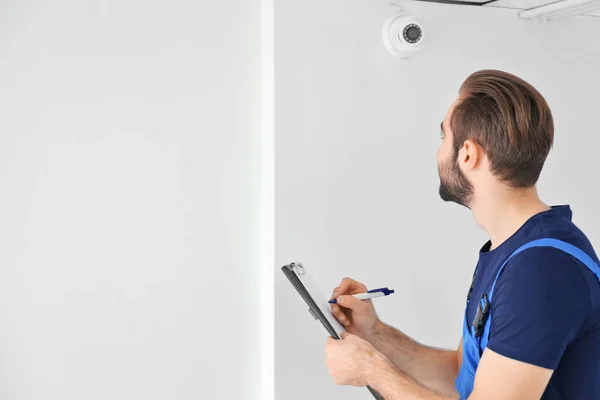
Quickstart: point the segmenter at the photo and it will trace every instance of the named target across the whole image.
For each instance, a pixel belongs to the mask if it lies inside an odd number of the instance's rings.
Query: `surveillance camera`
[[[427,41],[429,33],[425,23],[419,18],[411,16],[402,15],[391,17],[385,22],[382,33],[384,45],[388,51],[393,55],[400,58],[408,58],[415,54]]]

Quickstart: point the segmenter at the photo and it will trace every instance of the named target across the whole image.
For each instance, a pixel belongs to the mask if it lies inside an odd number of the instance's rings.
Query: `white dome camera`
[[[393,55],[400,58],[408,58],[415,54],[426,42],[429,36],[429,31],[425,24],[420,18],[411,16],[402,15],[389,18],[385,23],[383,28],[382,35],[384,44],[387,50]]]

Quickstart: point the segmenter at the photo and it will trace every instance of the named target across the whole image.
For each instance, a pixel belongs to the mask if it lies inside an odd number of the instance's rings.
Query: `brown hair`
[[[450,116],[450,128],[453,133],[453,141],[455,158],[465,141],[471,139],[481,146],[490,161],[492,172],[502,181],[516,188],[532,187],[537,181],[547,156],[553,144],[554,126],[552,115],[549,106],[541,94],[530,84],[512,74],[495,70],[481,70],[470,75],[461,86],[458,100]]]

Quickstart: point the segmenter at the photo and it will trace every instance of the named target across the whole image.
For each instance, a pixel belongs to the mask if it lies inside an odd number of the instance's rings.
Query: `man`
[[[326,347],[326,362],[335,381],[339,384],[373,387],[387,400],[442,399],[498,400],[557,399],[600,399],[600,264],[589,240],[571,221],[572,213],[569,206],[549,207],[539,199],[535,186],[553,142],[554,125],[550,109],[539,92],[522,79],[502,71],[487,70],[474,73],[466,79],[441,125],[442,141],[437,158],[440,180],[439,193],[443,200],[457,203],[471,209],[477,222],[489,235],[490,239],[481,250],[468,298],[462,339],[457,351],[447,351],[424,346],[392,327],[380,321],[371,302],[358,300],[349,295],[368,291],[362,283],[347,278],[332,292],[339,305],[332,305],[332,312],[348,332],[338,342],[329,337]]]

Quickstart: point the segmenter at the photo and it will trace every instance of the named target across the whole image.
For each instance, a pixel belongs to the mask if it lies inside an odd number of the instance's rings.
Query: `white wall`
[[[260,174],[260,1],[166,1],[124,0],[103,2],[11,0],[0,5],[0,396],[5,400],[157,399],[259,399],[258,299],[252,295],[259,280],[260,234],[259,216]],[[221,296],[225,286],[236,296]]]
[[[435,157],[439,142],[439,125],[464,78],[481,68],[503,69],[526,78],[545,95],[554,112],[556,123],[556,142],[540,183],[541,196],[550,203],[571,203],[576,221],[600,247],[600,214],[596,211],[600,196],[594,184],[600,165],[596,154],[600,141],[598,131],[600,49],[597,45],[600,23],[597,19],[579,19],[548,25],[519,21],[516,11],[405,2],[407,11],[428,19],[433,34],[427,47],[415,59],[399,60],[388,55],[381,42],[381,26],[394,9],[387,7],[387,1],[341,0],[280,1],[275,6],[276,100],[276,212],[275,217],[276,257],[276,400],[342,398],[346,400],[370,398],[366,389],[335,387],[324,364],[325,331],[311,319],[279,268],[290,261],[303,261],[328,294],[344,275],[362,280],[371,287],[390,286],[398,291],[393,297],[375,303],[382,318],[426,344],[454,348],[459,344],[464,300],[480,247],[488,238],[476,226],[468,210],[441,201],[436,193],[439,185]]]

